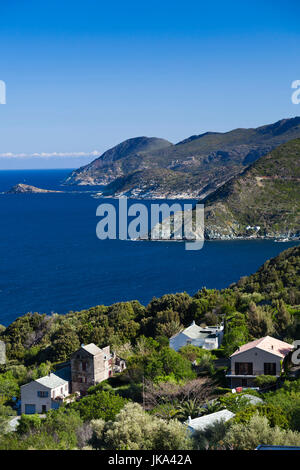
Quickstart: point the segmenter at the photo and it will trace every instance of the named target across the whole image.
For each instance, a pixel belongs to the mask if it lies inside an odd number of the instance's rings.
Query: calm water
[[[183,243],[162,242],[129,242],[114,240],[99,241],[95,232],[97,221],[96,208],[100,202],[87,193],[73,194],[0,195],[0,323],[7,325],[17,317],[29,311],[65,313],[99,304],[110,304],[117,301],[137,299],[145,305],[154,296],[184,291],[193,294],[203,286],[221,288],[256,270],[264,261],[296,243],[283,244],[266,241],[207,242],[201,251],[185,251]],[[12,185],[23,182],[45,188],[59,189],[61,182],[70,170],[40,171],[0,171],[0,191],[7,191]]]

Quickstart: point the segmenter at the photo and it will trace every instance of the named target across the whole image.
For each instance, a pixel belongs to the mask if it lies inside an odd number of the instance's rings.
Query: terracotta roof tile
[[[262,338],[261,338],[243,345],[230,356],[231,357],[244,352],[251,349],[256,348],[266,351],[283,358],[293,349],[293,345],[271,337],[267,336]]]

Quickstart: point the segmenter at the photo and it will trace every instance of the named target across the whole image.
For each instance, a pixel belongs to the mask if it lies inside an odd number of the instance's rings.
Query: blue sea
[[[283,250],[298,243],[275,243],[271,241],[227,241],[205,242],[203,249],[199,251],[185,251],[185,243],[165,242],[141,242],[110,240],[101,241],[96,236],[96,225],[99,220],[96,216],[96,208],[103,201],[92,197],[93,187],[62,187],[61,183],[71,170],[16,170],[12,171],[0,171],[0,192],[5,192],[17,183],[24,183],[47,189],[61,189],[69,191],[64,194],[0,194],[0,323],[7,325],[19,316],[27,312],[49,313],[54,312],[63,314],[71,310],[79,310],[96,305],[136,299],[146,305],[154,296],[185,291],[192,295],[204,286],[208,288],[223,288],[236,281],[242,276],[255,272],[260,265]]]

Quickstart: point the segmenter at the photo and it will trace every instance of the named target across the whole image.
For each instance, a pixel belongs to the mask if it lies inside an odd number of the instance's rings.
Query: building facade
[[[110,352],[110,346],[101,349],[92,343],[88,345],[82,345],[79,350],[72,354],[71,359],[71,371],[72,393],[78,392],[81,395],[85,395],[90,387],[96,385],[104,380],[108,379],[113,373],[114,357]]]
[[[69,385],[69,380],[62,378],[64,374],[68,374],[68,370],[63,369],[63,370],[57,372],[56,374],[52,373],[46,376],[21,386],[21,414],[43,414],[47,412],[51,409],[57,409],[63,402],[66,397],[70,394]],[[61,377],[58,375],[61,371]]]
[[[287,343],[271,337],[267,335],[266,337],[253,341],[242,346],[231,355],[230,358],[231,363],[230,370],[226,376],[229,380],[232,388],[241,387],[255,387],[255,378],[260,375],[273,375],[279,377],[282,370],[282,363],[285,357],[293,350],[293,346]]]
[[[21,389],[21,413],[26,414],[32,414],[36,413],[41,414],[45,413],[51,409],[56,409],[64,402],[75,398],[68,395],[75,394],[85,396],[89,388],[107,379],[115,373],[121,373],[126,367],[125,361],[110,352],[110,346],[101,349],[92,343],[88,345],[82,345],[79,350],[72,354],[69,366],[36,380],[22,386]]]

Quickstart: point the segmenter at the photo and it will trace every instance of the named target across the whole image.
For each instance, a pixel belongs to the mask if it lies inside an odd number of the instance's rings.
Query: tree
[[[78,336],[74,330],[67,326],[62,328],[54,334],[52,338],[51,353],[50,352],[51,357],[54,362],[59,361],[63,361],[69,359],[71,354],[77,350],[80,346],[80,342]]]
[[[104,391],[99,391],[81,399],[81,400],[70,405],[71,408],[79,412],[80,416],[84,422],[90,421],[96,419],[102,419],[105,421],[112,420],[120,411],[128,401],[120,396],[110,392]]]
[[[278,332],[282,334],[292,322],[292,318],[286,307],[286,305],[282,299],[280,299],[280,300],[276,302],[276,311],[277,309],[276,316],[276,321],[278,329]]]
[[[183,420],[184,421],[188,419],[189,417],[194,418],[195,418],[201,415],[201,411],[203,410],[199,403],[197,399],[191,399],[186,401],[179,405],[177,409],[178,411],[177,417]]]
[[[153,379],[157,376],[162,376],[172,374],[174,374],[176,380],[183,380],[195,378],[196,375],[193,371],[190,362],[179,354],[179,353],[168,347],[164,347],[157,353],[152,355],[147,362],[145,369],[145,376]]]
[[[272,317],[272,313],[270,311],[266,311],[262,308],[258,306],[252,301],[249,306],[249,309],[247,313],[247,318],[248,322],[249,332],[254,338],[258,338],[274,334],[274,326]]]
[[[289,430],[285,431],[281,429],[277,426],[271,427],[266,416],[259,416],[258,413],[251,417],[248,423],[232,423],[224,439],[225,446],[239,450],[254,450],[259,444],[272,445],[300,446],[300,433]]]
[[[261,404],[257,405],[251,405],[242,410],[237,412],[234,418],[234,422],[240,423],[247,424],[253,415],[254,416],[257,412],[261,416],[265,416],[268,420],[271,427],[277,426],[283,429],[288,429],[289,425],[288,420],[285,415],[282,409],[278,406],[270,404]]]
[[[18,396],[19,391],[19,387],[17,381],[13,376],[12,372],[8,371],[0,376],[0,403],[4,403],[9,400],[11,400],[13,396]]]
[[[23,435],[29,433],[29,432],[38,431],[41,429],[42,425],[42,418],[38,415],[26,415],[22,414],[18,423],[17,430],[16,430],[19,435]]]
[[[0,433],[6,430],[6,426],[9,419],[10,418],[11,418],[16,414],[14,410],[9,406],[5,406],[1,404],[0,405]]]
[[[114,421],[110,421],[105,424],[100,420],[93,423],[94,431],[95,435],[92,441],[95,448],[118,450],[180,450],[191,449],[192,442],[188,435],[186,426],[175,420],[168,422],[149,414],[145,412],[141,406],[135,403],[128,403],[116,417]]]

